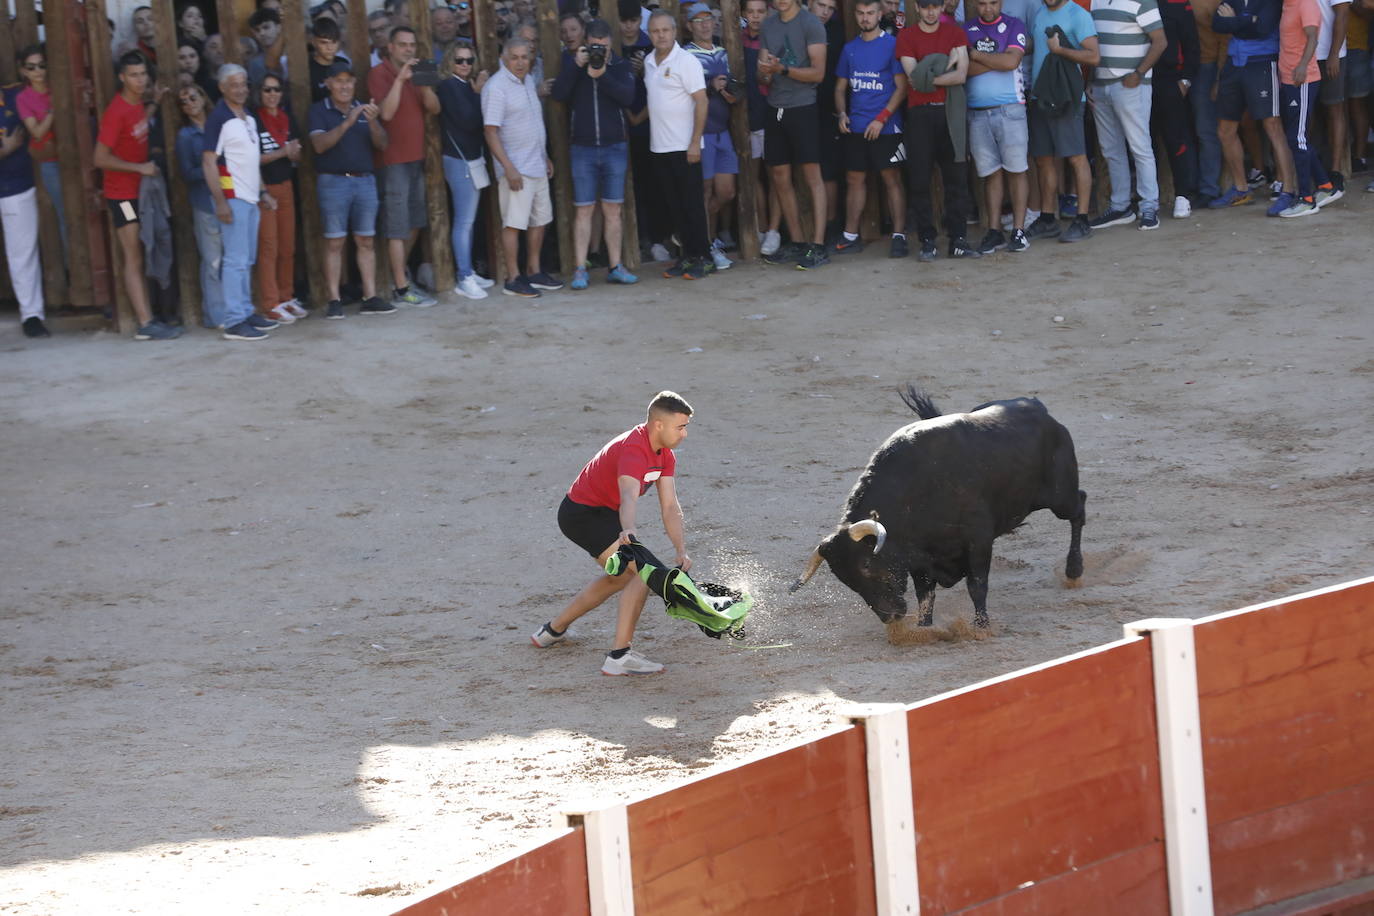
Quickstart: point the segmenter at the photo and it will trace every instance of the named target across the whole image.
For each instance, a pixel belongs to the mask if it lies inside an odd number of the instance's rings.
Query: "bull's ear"
[[[817,550],[821,557],[825,559],[830,559],[830,553],[835,537],[834,533],[821,541],[818,546]]]

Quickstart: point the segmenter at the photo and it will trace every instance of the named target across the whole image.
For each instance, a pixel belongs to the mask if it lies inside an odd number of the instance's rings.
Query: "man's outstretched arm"
[[[674,477],[661,477],[656,483],[665,531],[673,544],[676,552],[675,565],[681,566],[684,571],[690,571],[691,561],[685,546],[683,515],[676,493]]]

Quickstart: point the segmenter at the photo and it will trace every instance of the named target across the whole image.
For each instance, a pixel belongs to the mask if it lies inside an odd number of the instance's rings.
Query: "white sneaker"
[[[478,286],[484,289],[488,289],[495,285],[495,281],[493,280],[474,273],[475,274],[469,275],[474,279]]]
[[[478,283],[475,275],[469,275],[461,280],[453,291],[459,295],[469,299],[478,300],[487,298],[488,294],[484,288]]]
[[[660,243],[654,243],[651,247],[650,251],[651,259],[655,262],[667,261],[671,259],[671,255],[666,247]]]
[[[1185,219],[1191,217],[1191,205],[1188,199],[1183,196],[1176,196],[1173,207],[1173,218],[1178,219]]]
[[[655,674],[666,670],[664,665],[651,661],[631,650],[619,659],[615,659],[607,654],[601,669],[602,674],[610,676]]]
[[[285,309],[297,319],[304,319],[309,317],[309,312],[298,299],[292,298],[280,306]]]
[[[297,319],[295,315],[286,308],[286,303],[282,303],[267,313],[267,317],[281,324],[289,324],[294,323]]]
[[[780,233],[776,230],[770,230],[765,232],[763,241],[761,245],[760,252],[764,255],[771,255],[776,253],[779,249],[781,245]]]
[[[716,270],[721,271],[727,270],[734,265],[733,263],[720,248],[711,248],[711,254]]]
[[[564,640],[567,635],[567,631],[560,635],[554,635],[547,623],[539,628],[535,633],[531,635],[531,641],[536,647],[543,648],[547,648],[556,644]]]
[[[1011,233],[1014,229],[1014,221],[1012,213],[1007,213],[1002,215],[1000,220],[1002,229],[1005,233]]]

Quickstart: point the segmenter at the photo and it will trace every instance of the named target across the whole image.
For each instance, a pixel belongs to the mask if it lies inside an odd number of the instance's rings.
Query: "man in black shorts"
[[[881,29],[882,0],[856,0],[854,10],[860,33],[843,48],[838,61],[834,96],[847,174],[846,218],[843,233],[833,246],[836,253],[856,252],[864,248],[859,233],[860,220],[866,201],[866,182],[869,171],[878,171],[884,182],[893,231],[888,257],[901,258],[909,254],[905,230],[906,198],[898,165],[903,161],[901,109],[907,88],[906,74],[897,67],[894,55],[896,39]]]
[[[765,159],[791,241],[763,260],[776,264],[795,262],[799,269],[814,269],[828,262],[824,244],[825,213],[825,187],[819,163],[820,132],[816,99],[817,87],[825,75],[826,33],[818,18],[799,6],[798,0],[777,0],[775,12],[766,18],[760,29],[761,46],[757,68],[760,81],[768,86],[769,117],[765,129]],[[800,165],[813,202],[813,217],[809,243],[805,243],[792,176],[792,165]]]
[[[675,449],[685,438],[693,409],[682,397],[671,391],[661,391],[650,401],[645,422],[609,441],[578,475],[558,509],[558,523],[563,534],[589,554],[604,571],[606,560],[636,533],[636,502],[652,486],[656,486],[665,530],[675,549],[674,565],[688,572],[692,564],[685,547],[682,511],[675,492]],[[621,593],[614,645],[600,668],[604,675],[655,674],[665,667],[629,650],[634,631],[649,593],[633,564],[618,576],[603,574],[579,592],[563,610],[530,637],[535,646],[545,649],[564,640],[568,626],[616,593]]]

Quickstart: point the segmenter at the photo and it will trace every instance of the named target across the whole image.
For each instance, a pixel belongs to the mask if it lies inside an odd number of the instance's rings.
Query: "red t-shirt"
[[[39,93],[31,87],[25,87],[17,96],[17,106],[20,117],[24,119],[31,118],[41,122],[52,110],[51,93]],[[55,130],[51,128],[41,140],[29,139],[29,149],[32,157],[39,161],[48,161],[56,158],[56,148],[54,142]]]
[[[392,119],[382,121],[388,136],[387,149],[374,153],[375,164],[381,166],[419,161],[424,159],[424,113],[418,90],[411,81],[407,81],[402,88],[397,109]],[[388,59],[371,68],[368,77],[368,90],[374,103],[380,107],[397,77],[397,70]]]
[[[143,105],[130,103],[118,93],[102,115],[97,139],[112,151],[115,157],[130,163],[141,163],[149,160],[149,123]],[[138,199],[142,175],[134,172],[103,170],[104,198],[112,200],[133,200]]]
[[[652,449],[645,424],[641,424],[609,441],[592,460],[585,466],[568,491],[569,498],[580,505],[620,509],[619,476],[629,476],[641,481],[641,497],[660,477],[674,477],[675,459],[672,449],[664,448],[657,452]]]
[[[968,46],[965,31],[956,24],[941,20],[935,32],[931,33],[924,32],[918,24],[909,25],[898,32],[894,53],[900,66],[901,57],[911,57],[918,61],[931,54],[950,54],[954,48]],[[908,90],[907,107],[944,102],[946,98],[945,87],[937,87],[930,93],[917,92],[914,88]]]

